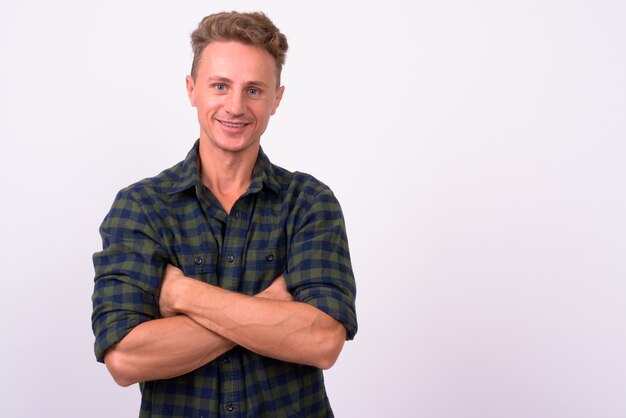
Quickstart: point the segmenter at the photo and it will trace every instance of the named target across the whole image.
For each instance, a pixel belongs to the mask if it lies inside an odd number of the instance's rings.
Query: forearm
[[[345,340],[345,329],[341,323],[313,306],[300,302],[273,300],[261,297],[251,297],[232,292],[194,280],[186,280],[184,285],[189,286],[177,301],[176,310],[191,318],[204,327],[258,354],[286,361],[323,368],[330,368],[339,355]]]
[[[140,324],[118,343],[109,349],[105,355],[105,362],[108,369],[118,384],[127,386],[137,382],[176,377],[196,369],[234,347],[235,343],[207,329],[185,315],[179,315],[172,317],[153,320]]]

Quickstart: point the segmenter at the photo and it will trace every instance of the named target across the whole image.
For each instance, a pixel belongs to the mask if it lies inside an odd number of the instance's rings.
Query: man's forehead
[[[276,82],[277,78],[277,69],[275,60],[266,50],[260,47],[245,44],[235,41],[212,41],[204,50],[199,65],[199,72],[203,74],[204,78],[221,78],[225,81],[235,81],[249,83],[257,83],[271,84]]]

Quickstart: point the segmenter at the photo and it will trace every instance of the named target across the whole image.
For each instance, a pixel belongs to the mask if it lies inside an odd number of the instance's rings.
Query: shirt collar
[[[271,190],[277,194],[280,192],[281,187],[279,182],[277,173],[275,171],[276,167],[271,162],[260,146],[259,152],[252,176],[252,181],[248,189],[247,193],[255,193],[261,190],[264,186]]]
[[[199,166],[199,140],[197,140],[192,148],[188,153],[185,159],[180,163],[176,178],[173,179],[172,186],[168,189],[168,194],[173,194],[178,193],[202,184],[201,182]],[[280,184],[275,171],[276,167],[272,164],[260,146],[258,156],[253,170],[252,181],[246,193],[255,193],[261,190],[265,186],[277,194],[280,192]]]

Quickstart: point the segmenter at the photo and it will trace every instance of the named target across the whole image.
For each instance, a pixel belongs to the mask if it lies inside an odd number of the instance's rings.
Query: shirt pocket
[[[179,265],[178,267],[184,272],[185,276],[192,278],[211,284],[217,284],[217,275],[218,255],[217,251],[210,251],[209,252],[182,254],[178,254]]]
[[[244,263],[243,288],[244,293],[255,294],[263,290],[269,286],[275,278],[284,273],[286,265],[286,247],[275,247],[277,248],[255,249],[251,249],[246,252],[246,258]]]

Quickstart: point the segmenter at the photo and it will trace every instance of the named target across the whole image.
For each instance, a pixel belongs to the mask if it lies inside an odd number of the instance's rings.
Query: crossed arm
[[[294,301],[292,295],[287,290],[283,276],[279,276],[267,289],[254,296],[243,295],[185,277],[182,271],[172,266],[168,266],[163,279],[159,301],[162,318],[142,323],[136,327],[118,343],[107,350],[104,358],[106,366],[118,384],[127,386],[137,382],[175,377],[190,372],[216,358],[238,344],[258,354],[285,361],[309,365],[325,369],[330,368],[337,359],[346,337],[346,330],[342,324],[327,314],[308,304]]]

